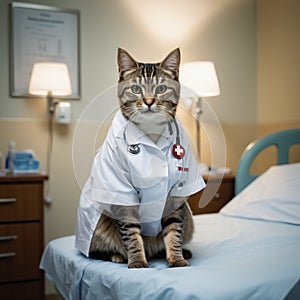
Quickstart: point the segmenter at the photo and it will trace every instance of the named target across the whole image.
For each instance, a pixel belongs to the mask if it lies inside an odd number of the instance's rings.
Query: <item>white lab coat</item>
[[[178,120],[180,143],[185,148],[185,156],[181,159],[176,159],[172,153],[172,148],[176,141],[176,128],[173,121],[171,131],[168,125],[156,145],[143,131],[130,122],[118,111],[113,121],[106,138],[103,144],[96,153],[90,175],[82,191],[78,209],[78,216],[76,232],[76,247],[84,254],[88,256],[91,239],[99,219],[104,210],[110,212],[111,205],[139,205],[139,219],[142,225],[141,234],[155,236],[161,231],[160,219],[162,218],[166,199],[169,196],[188,196],[197,192],[206,186],[199,170],[198,165],[190,148],[187,134]],[[127,146],[138,143],[140,150],[138,154],[130,154]]]

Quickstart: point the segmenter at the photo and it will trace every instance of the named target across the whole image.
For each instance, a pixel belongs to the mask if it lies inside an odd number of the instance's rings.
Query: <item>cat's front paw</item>
[[[169,267],[185,267],[190,266],[189,262],[187,260],[183,259],[179,260],[175,260],[173,261],[169,260],[168,263]]]
[[[134,261],[129,263],[128,264],[128,268],[148,268],[149,266],[147,262],[141,261]]]

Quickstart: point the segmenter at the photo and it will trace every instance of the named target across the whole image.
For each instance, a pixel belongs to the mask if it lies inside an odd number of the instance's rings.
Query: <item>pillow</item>
[[[250,184],[230,201],[226,206],[221,209],[220,213],[225,216],[272,221],[300,225],[300,163],[293,164],[274,166],[269,169]]]

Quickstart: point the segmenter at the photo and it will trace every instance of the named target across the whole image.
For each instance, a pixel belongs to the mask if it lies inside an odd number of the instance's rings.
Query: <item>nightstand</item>
[[[48,176],[37,174],[31,174],[29,175],[12,175],[0,176],[0,294],[1,299],[28,300],[35,300],[44,299],[44,277],[43,273],[39,268],[39,264],[44,245],[43,240],[43,184]]]
[[[206,188],[203,190],[189,197],[188,202],[194,215],[200,214],[211,213],[216,213],[234,197],[234,178],[235,178],[233,174],[226,174],[223,178],[216,176],[212,176],[208,178],[208,176],[202,176],[207,184]],[[216,191],[213,195],[209,194],[209,199],[201,198],[203,194],[205,189],[208,189],[208,188],[213,189]],[[200,209],[199,207],[199,200],[201,199],[201,207],[203,203],[209,203]]]

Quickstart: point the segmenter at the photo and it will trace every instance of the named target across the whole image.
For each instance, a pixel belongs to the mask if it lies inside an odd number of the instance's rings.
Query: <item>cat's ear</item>
[[[178,48],[176,49],[175,49],[167,55],[165,59],[161,62],[160,66],[164,69],[166,69],[173,72],[174,73],[176,78],[177,78],[179,73],[180,57],[180,49]]]
[[[119,48],[118,51],[118,64],[120,77],[125,73],[129,71],[135,70],[138,68],[138,64],[131,56],[128,52],[123,49]]]

